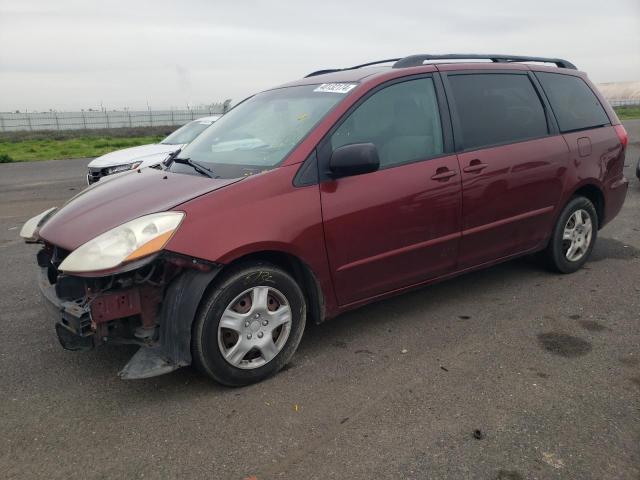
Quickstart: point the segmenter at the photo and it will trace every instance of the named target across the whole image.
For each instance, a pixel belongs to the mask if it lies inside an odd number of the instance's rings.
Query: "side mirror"
[[[379,158],[376,146],[372,143],[361,143],[342,146],[333,151],[329,164],[330,175],[335,178],[350,176],[368,173],[375,171],[379,169]]]

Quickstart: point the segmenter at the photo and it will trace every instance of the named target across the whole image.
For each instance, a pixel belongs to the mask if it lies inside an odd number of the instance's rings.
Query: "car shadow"
[[[300,346],[290,365],[284,368],[280,375],[286,375],[286,371],[296,369],[296,356],[312,357],[321,354],[323,350],[332,346],[340,346],[343,338],[355,330],[363,328],[374,328],[393,323],[428,310],[432,304],[442,302],[443,297],[462,302],[494,289],[496,298],[500,298],[502,286],[506,283],[511,284],[524,276],[537,277],[551,275],[530,258],[523,258],[471,273],[440,283],[420,288],[395,297],[379,301],[344,314],[318,325],[312,323],[308,323]],[[193,367],[185,367],[164,376],[132,381],[118,381],[120,385],[118,389],[127,389],[129,396],[139,392],[143,401],[150,390],[159,390],[166,396],[221,395],[234,395],[241,391],[264,388],[271,380],[247,387],[231,389],[217,384],[200,374]],[[112,376],[125,364],[138,347],[127,346],[111,346],[90,352],[91,359],[87,358],[83,361],[81,367],[86,376],[104,376],[106,368]]]
[[[528,256],[491,267],[462,275],[445,281],[417,288],[397,296],[375,302],[346,313],[320,324],[307,324],[304,336],[298,351],[307,354],[314,354],[317,349],[338,342],[347,331],[365,328],[374,328],[388,323],[390,318],[394,318],[392,325],[404,317],[410,318],[423,313],[432,305],[441,304],[443,299],[464,303],[473,299],[490,291],[496,299],[500,298],[505,284],[511,285],[524,277],[533,278],[555,276],[546,270],[535,256]],[[400,318],[397,312],[401,312]]]
[[[465,274],[443,282],[419,288],[391,298],[378,301],[319,324],[307,323],[301,344],[292,361],[278,376],[287,375],[287,371],[297,369],[296,356],[313,357],[332,347],[347,347],[343,339],[353,335],[354,331],[365,328],[391,328],[404,318],[409,319],[428,310],[432,306],[440,303],[445,299],[462,303],[471,301],[479,296],[492,292],[495,299],[500,299],[506,286],[518,282],[529,283],[533,280],[543,281],[557,275],[545,269],[537,256],[533,255],[510,261],[488,268]],[[219,385],[189,366],[163,376],[133,381],[123,381],[117,378],[112,385],[118,390],[126,390],[131,400],[149,401],[148,392],[152,390],[161,392],[163,398],[184,396],[211,395],[231,396],[266,387],[274,378],[258,384],[240,388],[230,388]],[[114,377],[116,372],[123,367],[136,350],[136,346],[108,346],[91,352],[80,362],[73,362],[72,368],[82,369],[82,375],[92,377]],[[592,255],[592,262],[607,259],[630,259],[640,257],[640,250],[613,239],[600,237]]]

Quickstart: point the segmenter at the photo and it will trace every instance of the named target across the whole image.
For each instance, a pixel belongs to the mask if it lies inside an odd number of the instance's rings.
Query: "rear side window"
[[[361,104],[340,126],[331,137],[332,150],[348,144],[373,142],[378,150],[381,168],[389,167],[436,156],[443,153],[442,131],[434,84],[432,78],[423,78],[391,85],[375,93]]]
[[[464,74],[448,76],[460,125],[464,149],[472,149],[487,146],[514,142],[546,136],[549,132],[545,112],[536,91],[527,75],[507,74]]]
[[[535,72],[548,98],[562,132],[591,128],[610,124],[610,120],[596,96],[584,81],[578,77],[553,73]]]

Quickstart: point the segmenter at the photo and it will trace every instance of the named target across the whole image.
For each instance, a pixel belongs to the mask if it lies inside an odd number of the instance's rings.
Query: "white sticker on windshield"
[[[314,92],[319,92],[334,93],[345,94],[347,93],[357,86],[357,84],[341,83],[326,83],[328,84],[323,84],[314,89]]]

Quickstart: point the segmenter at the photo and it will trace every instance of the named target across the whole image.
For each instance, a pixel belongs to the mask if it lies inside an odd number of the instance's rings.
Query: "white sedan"
[[[87,182],[91,184],[96,182],[105,176],[133,169],[155,165],[161,162],[170,154],[183,147],[190,142],[221,116],[210,116],[191,121],[168,136],[158,144],[151,144],[128,148],[112,152],[96,158],[88,164]]]

